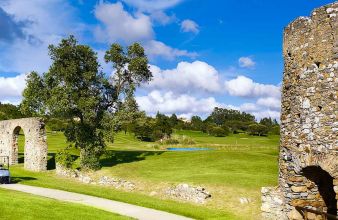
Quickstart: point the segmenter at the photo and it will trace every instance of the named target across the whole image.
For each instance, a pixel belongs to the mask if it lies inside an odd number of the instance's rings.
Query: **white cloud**
[[[95,15],[98,20],[102,22],[102,25],[98,25],[95,30],[97,40],[111,43],[115,41],[121,41],[125,43],[141,42],[144,46],[147,54],[150,58],[161,57],[171,60],[177,57],[195,57],[197,53],[192,53],[185,50],[181,50],[173,48],[155,39],[152,20],[149,16],[141,12],[138,12],[133,15],[124,10],[122,3],[118,2],[114,4],[110,3],[100,2],[95,9]],[[162,22],[168,22],[165,14],[160,14],[158,19],[163,19]]]
[[[204,62],[196,61],[191,63],[187,62],[180,62],[175,69],[171,69],[163,70],[156,66],[151,65],[151,70],[153,74],[153,80],[148,84],[144,86],[147,88],[154,89],[169,90],[174,91],[177,93],[181,92],[182,93],[195,92],[193,93],[203,92],[214,93],[219,92],[223,89],[219,82],[220,81],[220,77],[216,69]]]
[[[260,110],[259,109],[259,108],[256,104],[252,103],[243,103],[245,104],[241,104],[238,109],[239,110],[246,112],[251,112]]]
[[[173,22],[177,20],[176,16],[174,15],[170,15],[170,16],[165,13],[162,11],[153,11],[155,12],[151,12],[150,16],[152,20],[162,25],[166,25]]]
[[[199,25],[195,22],[191,20],[187,19],[183,21],[182,20],[181,26],[181,30],[184,32],[191,32],[197,34],[199,31]]]
[[[227,93],[233,96],[248,97],[259,97],[263,96],[272,97],[280,97],[280,87],[274,85],[266,84],[262,84],[254,82],[253,80],[244,76],[239,76],[236,78],[231,80],[225,81],[224,86],[225,84],[225,89]]]
[[[247,57],[240,57],[238,61],[240,67],[247,68],[251,68],[255,66],[257,64],[251,59],[253,58]]]
[[[271,117],[273,119],[277,119],[278,122],[280,119],[280,113],[279,111],[267,110],[260,110],[262,111],[258,111],[250,112],[250,113],[255,116],[256,120],[258,120],[258,121],[263,118],[266,117]]]
[[[98,26],[95,31],[97,38],[103,41],[113,42],[116,41],[123,41],[127,43],[131,43],[135,41],[140,41],[149,40],[153,38],[154,32],[152,28],[152,24],[150,18],[142,13],[138,13],[137,15],[133,16],[124,10],[122,3],[118,2],[114,4],[107,3],[101,2],[96,6],[94,11],[96,18],[104,24],[104,26]]]
[[[21,98],[21,95],[26,83],[25,78],[26,80],[26,76],[25,74],[21,74],[14,77],[0,77],[0,100],[4,100],[13,99]]]
[[[167,45],[162,42],[154,40],[151,40],[144,43],[144,47],[147,54],[151,58],[162,57],[169,60],[173,60],[178,57],[187,57],[194,58],[198,55],[197,54],[193,52],[189,52],[185,50],[181,50],[174,48],[171,47]]]
[[[198,115],[208,114],[216,107],[224,107],[222,104],[217,102],[214,97],[202,98],[198,98],[185,94],[175,94],[172,92],[163,92],[155,90],[144,96],[135,97],[139,105],[141,110],[143,110],[150,114],[154,114],[158,111],[165,114],[170,114],[174,113],[179,114],[193,115],[200,114]]]
[[[281,101],[279,97],[267,97],[263,98],[259,98],[256,103],[261,106],[271,108],[269,109],[279,110],[281,107]]]

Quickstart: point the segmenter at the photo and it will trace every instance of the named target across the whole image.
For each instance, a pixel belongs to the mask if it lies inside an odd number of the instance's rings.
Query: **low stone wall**
[[[98,178],[92,177],[95,176],[88,173],[80,172],[80,171],[63,167],[60,164],[56,164],[56,174],[62,176],[64,176],[76,179],[81,182],[83,183],[90,184],[97,184],[107,186],[111,186],[117,189],[123,189],[129,191],[131,191],[135,189],[135,184],[129,181],[118,178],[116,178],[105,176],[101,176]]]

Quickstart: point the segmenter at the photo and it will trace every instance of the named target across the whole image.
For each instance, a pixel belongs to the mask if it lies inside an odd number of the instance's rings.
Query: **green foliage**
[[[65,131],[67,127],[67,125],[68,123],[64,120],[56,118],[51,118],[47,120],[46,124],[49,129],[53,131]]]
[[[52,64],[48,71],[40,77],[36,72],[32,72],[27,79],[27,86],[22,94],[24,98],[21,107],[22,112],[26,112],[35,115],[40,115],[67,120],[67,127],[65,130],[65,135],[68,141],[74,142],[76,147],[81,149],[81,167],[87,169],[95,169],[99,168],[99,157],[104,152],[105,146],[105,140],[113,140],[108,137],[113,135],[111,123],[113,117],[111,112],[119,107],[122,97],[142,82],[149,81],[152,76],[148,66],[148,61],[143,49],[139,44],[132,44],[125,53],[120,45],[113,44],[110,49],[106,52],[105,59],[107,63],[112,63],[116,70],[112,82],[100,71],[96,53],[88,45],[79,45],[74,37],[70,36],[69,38],[63,39],[59,45],[49,45],[49,53],[52,60]]]
[[[226,109],[215,107],[215,108],[207,120],[208,121],[215,123],[218,125],[222,125],[228,121],[234,120],[237,121],[248,121],[253,122],[255,121],[255,117],[253,115],[243,112],[241,112],[237,110],[230,109]]]
[[[210,128],[209,129],[209,134],[216,137],[224,137],[228,135],[229,134],[228,131],[227,131],[221,127],[215,126]]]
[[[152,122],[152,119],[147,117],[143,117],[138,119],[134,127],[133,128],[133,132],[137,138],[143,141],[154,141],[153,133],[154,131],[154,122]]]
[[[255,123],[256,124],[253,124],[249,125],[248,129],[248,133],[251,135],[265,136],[267,135],[269,130],[267,126]]]
[[[202,119],[198,116],[192,116],[191,121],[191,130],[202,130],[203,124],[203,123]]]
[[[165,136],[170,136],[173,131],[171,125],[169,117],[163,114],[157,113],[155,120],[155,128],[154,128],[157,134],[157,138],[163,138]]]
[[[184,135],[179,135],[175,134],[173,135],[169,138],[165,139],[161,142],[161,144],[170,145],[174,145],[178,144],[185,145],[190,145],[195,144],[195,142],[191,137]]]
[[[75,159],[73,157],[67,149],[62,149],[64,150],[59,150],[56,154],[55,159],[56,163],[61,165],[62,166],[66,168],[72,168],[73,163]]]
[[[0,120],[4,120],[15,119],[24,117],[17,106],[10,104],[2,104],[0,101]]]

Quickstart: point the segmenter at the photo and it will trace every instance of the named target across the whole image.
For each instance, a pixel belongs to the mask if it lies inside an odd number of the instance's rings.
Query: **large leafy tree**
[[[100,69],[96,54],[88,45],[80,45],[73,36],[61,41],[59,45],[49,45],[49,52],[52,62],[48,72],[40,76],[33,71],[27,78],[27,86],[23,93],[24,98],[21,107],[24,112],[30,112],[31,114],[49,116],[64,119],[68,121],[65,133],[67,140],[74,143],[76,147],[80,148],[81,167],[88,169],[97,169],[99,166],[99,157],[104,152],[105,146],[105,139],[110,137],[112,127],[110,121],[112,120],[113,114],[121,105],[123,98],[128,91],[133,90],[141,83],[149,81],[152,75],[148,67],[148,60],[141,45],[136,43],[128,47],[126,52],[119,44],[112,44],[110,49],[106,52],[105,61],[113,64],[115,74],[110,78],[105,75]]]

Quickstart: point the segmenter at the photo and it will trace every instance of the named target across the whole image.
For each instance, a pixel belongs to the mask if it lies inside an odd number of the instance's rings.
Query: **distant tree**
[[[228,135],[227,131],[226,131],[221,127],[216,126],[209,129],[209,134],[216,137],[224,137]]]
[[[259,123],[262,125],[264,125],[270,129],[271,129],[272,126],[274,126],[274,121],[270,118],[272,117],[267,118],[267,117],[263,118],[262,118]]]
[[[22,114],[17,106],[10,104],[2,104],[0,101],[0,120],[2,120],[15,119],[24,117],[24,115]]]
[[[198,116],[192,116],[191,121],[191,129],[194,130],[202,130],[203,124],[203,123],[202,119]]]
[[[27,77],[27,85],[23,93],[23,101],[21,106],[22,112],[29,112],[36,115],[48,115],[56,118],[60,118],[68,121],[67,127],[65,131],[65,135],[68,141],[75,143],[76,147],[80,148],[81,167],[87,169],[97,169],[99,166],[99,157],[104,152],[105,146],[105,139],[109,139],[112,128],[110,123],[113,117],[112,112],[119,107],[119,103],[121,103],[121,95],[126,93],[132,87],[136,87],[142,82],[146,82],[150,80],[152,76],[148,66],[148,60],[141,45],[136,43],[128,47],[126,53],[121,46],[113,43],[105,55],[105,61],[114,65],[115,73],[111,81],[100,71],[96,53],[89,46],[83,45],[79,45],[74,37],[70,36],[69,38],[63,39],[59,45],[49,45],[49,53],[52,60],[52,64],[48,72],[44,74],[40,77],[37,73],[33,72]]]
[[[169,117],[163,114],[161,114],[158,112],[155,119],[155,126],[156,130],[159,130],[155,133],[159,134],[157,136],[157,138],[161,138],[165,136],[170,136],[172,133],[173,132]],[[163,134],[160,134],[161,133]]]
[[[211,114],[207,119],[207,121],[210,121],[217,124],[218,125],[222,125],[228,121],[236,121],[249,122],[253,122],[255,121],[255,117],[253,115],[243,112],[241,112],[237,110],[229,109],[225,109],[216,107]]]
[[[172,114],[169,119],[171,127],[173,128],[177,126],[179,122],[179,120],[176,115],[177,114]]]
[[[249,134],[252,135],[265,136],[267,135],[269,130],[267,126],[256,123],[254,124],[249,125],[248,130]]]
[[[116,112],[115,112],[113,121],[114,125],[114,130],[117,131],[123,130],[125,133],[130,132],[131,132],[134,125],[135,125],[136,121],[140,116],[144,112],[140,112],[139,109],[138,105],[134,97],[134,89],[130,89],[132,90],[128,91],[124,100],[120,105]]]
[[[153,137],[154,131],[154,123],[152,119],[148,117],[144,116],[146,117],[139,118],[135,124],[135,125],[133,128],[133,132],[135,135],[135,137],[143,141],[154,141],[154,135]]]

